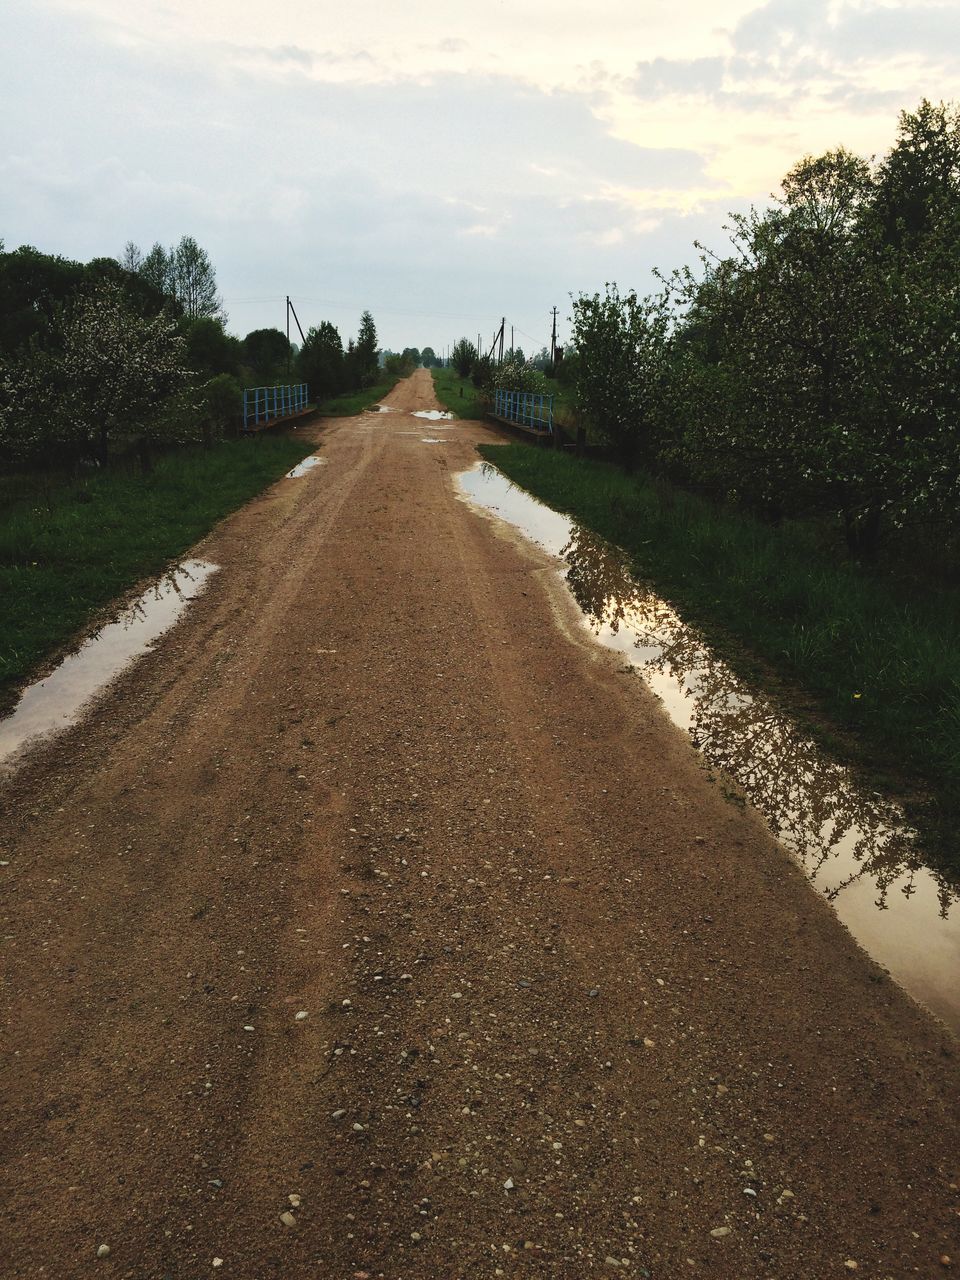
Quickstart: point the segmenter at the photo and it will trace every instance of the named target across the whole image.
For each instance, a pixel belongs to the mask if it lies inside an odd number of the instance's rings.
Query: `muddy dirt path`
[[[325,465],[275,486],[223,524],[193,552],[222,566],[184,620],[69,733],[35,755],[2,789],[4,988],[2,1276],[351,1280],[514,1276],[813,1277],[938,1275],[957,1254],[958,1108],[956,1043],[863,956],[755,818],[726,802],[656,703],[576,622],[545,556],[458,499],[451,475],[472,463],[484,426],[456,423],[441,433],[408,411],[435,406],[429,375],[419,372],[389,398],[398,411],[312,426]]]

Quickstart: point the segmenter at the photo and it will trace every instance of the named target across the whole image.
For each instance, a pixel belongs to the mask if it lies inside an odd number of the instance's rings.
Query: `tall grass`
[[[463,378],[452,368],[432,368],[431,372],[438,401],[446,409],[461,419],[470,420],[483,420],[485,413],[478,390],[469,378]]]
[[[317,410],[323,416],[355,416],[384,398],[396,385],[398,378],[388,377],[372,386],[344,393],[318,403]]]
[[[0,706],[10,706],[15,688],[49,652],[68,642],[105,604],[147,576],[158,573],[174,558],[181,555],[219,520],[280,476],[311,450],[308,441],[272,434],[220,443],[211,449],[181,449],[158,459],[150,476],[119,467],[93,473],[81,481],[37,473],[2,479],[0,489]]]
[[[612,465],[518,445],[481,447],[481,453],[523,487],[629,551],[635,569],[696,622],[736,666],[768,669],[782,676],[826,735],[839,733],[840,745],[888,782],[934,789],[941,817],[950,824],[960,815],[960,590],[905,583],[837,557],[808,526],[788,524],[777,529],[646,476],[629,477]]]

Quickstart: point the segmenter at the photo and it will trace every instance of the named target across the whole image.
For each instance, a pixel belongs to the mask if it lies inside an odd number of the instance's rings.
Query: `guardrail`
[[[307,406],[308,384],[292,384],[282,386],[246,388],[243,393],[243,429],[246,430],[270,423],[303,411]]]
[[[531,430],[553,435],[553,395],[497,389],[495,393],[495,416]]]

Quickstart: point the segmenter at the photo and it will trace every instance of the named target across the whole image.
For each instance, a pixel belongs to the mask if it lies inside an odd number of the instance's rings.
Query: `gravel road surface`
[[[183,620],[113,686],[79,725],[32,755],[0,789],[3,923],[2,1277],[290,1280],[453,1280],[458,1277],[902,1277],[960,1270],[958,1044],[863,955],[752,813],[729,803],[641,683],[582,629],[547,557],[458,497],[454,477],[495,434],[479,424],[423,422],[409,412],[437,405],[423,370],[388,397],[396,412],[308,425],[325,465],[278,483],[221,525],[190,554],[221,566]]]

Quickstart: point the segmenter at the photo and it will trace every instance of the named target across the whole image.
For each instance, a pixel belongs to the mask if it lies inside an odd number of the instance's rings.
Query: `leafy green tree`
[[[241,359],[250,371],[252,380],[261,385],[271,384],[287,376],[292,355],[292,346],[283,332],[275,328],[265,328],[252,331],[246,335],[241,344]]]
[[[608,442],[628,471],[641,459],[652,460],[662,406],[666,372],[666,337],[668,322],[663,299],[640,299],[633,290],[621,296],[615,284],[607,284],[604,294],[581,295],[573,301],[574,336],[580,356],[577,387],[578,408],[581,418],[587,419]]]
[[[455,343],[451,351],[451,360],[454,368],[461,377],[469,377],[478,358],[478,354],[475,346],[470,340],[464,337]]]
[[[187,343],[187,363],[198,375],[210,377],[220,374],[235,376],[238,372],[241,356],[241,344],[238,339],[226,333],[222,321],[207,316],[183,321],[180,327]]]
[[[436,354],[433,348],[428,346],[423,349],[420,354],[420,361],[423,367],[429,369],[435,367],[439,367],[441,363]]]
[[[242,390],[237,379],[224,372],[209,379],[202,385],[198,409],[202,424],[201,433],[205,445],[209,447],[215,438],[220,437],[238,424],[242,410]]]
[[[300,379],[308,384],[312,399],[326,399],[348,388],[344,353],[339,332],[331,323],[324,321],[317,327],[310,328],[298,355],[297,364]]]
[[[421,352],[417,349],[408,347],[403,350],[402,354],[405,361],[409,363],[411,369],[415,369],[421,366],[422,360]]]
[[[210,258],[193,237],[183,236],[178,244],[167,257],[172,283],[172,293],[182,306],[187,319],[209,318],[217,319],[223,316],[222,303],[217,291],[216,277]]]
[[[924,99],[914,113],[901,112],[897,142],[882,163],[878,175],[875,208],[886,243],[899,247],[914,243],[945,214],[956,208],[960,193],[960,111],[943,103],[935,105]]]
[[[155,242],[153,246],[143,258],[139,270],[139,275],[154,289],[160,294],[172,297],[175,290],[173,265],[167,252],[159,242]]]

